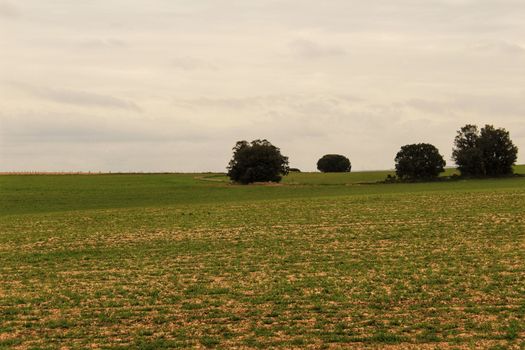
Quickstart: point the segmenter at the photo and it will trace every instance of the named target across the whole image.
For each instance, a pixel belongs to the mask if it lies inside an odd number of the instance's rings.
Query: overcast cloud
[[[355,170],[392,168],[394,155],[404,143],[427,142],[436,145],[449,163],[453,139],[457,130],[466,123],[489,124],[508,129],[515,144],[520,148],[519,163],[525,163],[525,2],[521,0],[382,0],[371,1],[335,0],[324,2],[309,0],[181,0],[104,0],[80,1],[36,0],[0,1],[0,93],[0,171],[224,171],[236,140],[267,138],[289,156],[292,166],[314,171],[317,159],[328,152],[348,155]]]

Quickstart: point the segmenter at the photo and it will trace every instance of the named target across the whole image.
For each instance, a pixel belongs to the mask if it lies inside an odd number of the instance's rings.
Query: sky
[[[517,162],[525,164],[525,1],[519,0],[161,0],[0,0],[0,171],[169,171],[180,172],[225,171],[237,140],[268,139],[290,158],[290,166],[314,172],[318,158],[327,153],[343,154],[351,160],[353,170],[393,169],[395,156],[402,145],[422,142],[434,144],[451,166],[451,152],[456,131],[465,124],[492,125],[505,128],[520,151]]]

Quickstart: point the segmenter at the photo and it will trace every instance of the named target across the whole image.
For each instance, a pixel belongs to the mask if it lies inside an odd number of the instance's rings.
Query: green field
[[[525,177],[407,184],[372,184],[385,178],[387,171],[343,174],[295,173],[285,178],[282,185],[230,185],[221,174],[108,175],[0,175],[0,349],[77,349],[266,348],[357,349],[525,349]],[[516,172],[525,173],[522,165]]]

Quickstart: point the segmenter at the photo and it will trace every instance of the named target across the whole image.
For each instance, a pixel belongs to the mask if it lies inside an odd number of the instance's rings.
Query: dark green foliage
[[[486,125],[485,128],[481,128],[480,137],[478,141],[479,148],[483,159],[486,175],[491,176],[507,175],[513,173],[513,166],[516,162],[518,149],[512,142],[509,136],[509,132],[502,128],[495,129],[492,125]]]
[[[407,180],[424,180],[436,178],[443,171],[446,164],[442,156],[436,147],[430,144],[423,143],[402,146],[400,151],[396,154],[395,162],[396,174],[399,178]]]
[[[518,149],[512,142],[509,136],[509,132],[502,128],[497,129],[490,125],[486,125],[480,130],[474,125],[469,124],[461,128],[458,132],[454,142],[454,147],[452,157],[462,175],[467,176],[498,176],[509,175],[513,173],[513,166],[516,162]]]
[[[233,157],[227,168],[229,177],[232,181],[244,184],[256,182],[278,182],[282,179],[282,175],[286,175],[289,171],[288,161],[288,157],[284,156],[280,153],[280,149],[274,146],[269,141],[257,139],[249,143],[246,141],[238,141],[233,149],[234,152]]]
[[[327,154],[318,160],[317,165],[317,169],[322,172],[351,172],[351,165],[350,160],[346,157],[342,155],[334,154]]]
[[[297,168],[291,168],[290,167],[289,172],[301,172],[301,170]]]

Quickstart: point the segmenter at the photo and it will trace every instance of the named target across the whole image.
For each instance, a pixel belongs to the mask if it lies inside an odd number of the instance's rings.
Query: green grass
[[[12,175],[0,176],[0,214],[22,214],[73,210],[148,207],[249,201],[260,200],[271,200],[365,194],[380,194],[387,193],[452,190],[457,189],[495,188],[513,186],[512,182],[490,179],[475,181],[460,181],[453,183],[436,183],[400,184],[384,186],[373,186],[369,184],[384,180],[389,171],[338,173],[292,173],[283,179],[283,186],[239,185],[231,185],[224,174],[160,174],[140,175],[136,174],[70,175]],[[516,173],[525,174],[525,165],[516,166]],[[454,173],[454,169],[447,169],[446,176]]]
[[[525,348],[525,178],[518,178],[408,184],[360,184],[384,177],[382,172],[342,174],[291,174],[282,186],[240,186],[195,178],[209,175],[189,175],[0,176],[0,349],[88,348],[117,349],[230,348],[450,348]]]
[[[361,171],[346,173],[331,173],[309,172],[292,172],[283,178],[283,183],[293,185],[346,185],[357,184],[374,183],[384,181],[388,175],[395,176],[395,170],[388,170],[386,171]],[[200,179],[217,182],[227,182],[229,181],[228,177],[223,174],[209,174],[201,176]],[[444,172],[440,176],[446,177],[459,174],[458,170],[451,168],[446,168]],[[515,166],[515,173],[525,175],[525,165]]]

